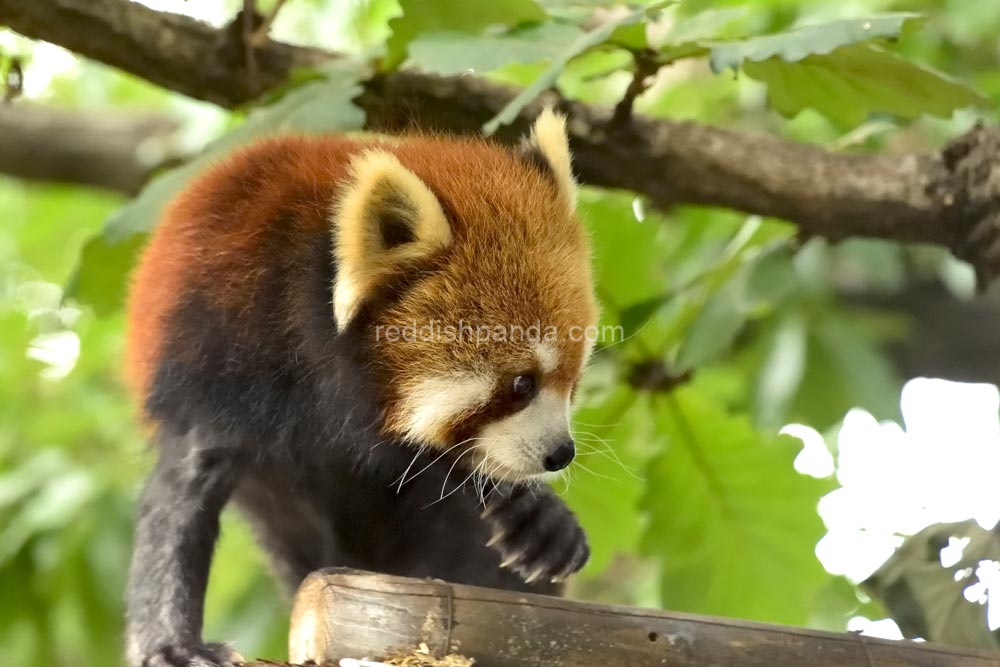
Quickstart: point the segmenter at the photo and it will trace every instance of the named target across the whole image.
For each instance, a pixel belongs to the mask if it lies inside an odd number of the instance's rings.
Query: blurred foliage
[[[945,637],[957,644],[992,650],[1000,649],[1000,631],[990,631],[987,622],[987,606],[978,601],[988,593],[976,580],[989,581],[990,577],[980,570],[997,570],[997,559],[1000,555],[1000,533],[982,528],[973,520],[963,522],[933,525],[910,537],[879,569],[863,582],[866,589],[882,599],[906,636]],[[961,555],[944,565],[941,552],[960,535]]]
[[[122,589],[129,559],[132,504],[150,459],[119,381],[125,275],[164,202],[212,156],[274,130],[337,131],[358,129],[365,119],[350,101],[373,68],[418,67],[448,75],[469,70],[526,90],[489,127],[504,123],[542,90],[554,84],[568,97],[612,106],[623,96],[639,58],[663,68],[635,105],[640,113],[778,134],[843,150],[931,149],[980,118],[997,119],[990,109],[1000,97],[1000,3],[956,0],[799,0],[650,2],[623,8],[610,0],[497,0],[482,5],[448,0],[295,0],[280,11],[277,37],[336,49],[359,57],[310,73],[249,112],[229,113],[187,100],[52,47],[0,32],[0,54],[24,58],[26,96],[95,113],[110,107],[151,109],[179,116],[190,130],[180,140],[206,148],[201,158],[157,178],[132,202],[92,191],[0,180],[0,397],[0,587],[9,603],[0,612],[0,663],[86,666],[115,664],[121,648]],[[950,284],[968,287],[968,276],[943,252],[864,240],[831,245],[798,239],[788,224],[695,206],[655,212],[634,196],[588,188],[581,193],[581,215],[594,237],[596,277],[606,325],[622,325],[626,338],[599,349],[582,392],[575,424],[582,454],[564,493],[590,533],[594,555],[573,593],[589,598],[841,630],[853,613],[881,613],[852,583],[825,573],[812,550],[824,531],[815,504],[835,483],[798,474],[791,463],[802,446],[776,429],[795,421],[829,433],[854,405],[891,419],[898,413],[899,384],[879,344],[905,334],[905,324],[892,315],[849,308],[838,296],[842,289],[892,292],[916,274],[949,276]],[[283,656],[287,612],[242,521],[227,515],[210,586],[205,636],[234,642],[245,655]],[[220,25],[237,9],[234,0],[174,4]]]

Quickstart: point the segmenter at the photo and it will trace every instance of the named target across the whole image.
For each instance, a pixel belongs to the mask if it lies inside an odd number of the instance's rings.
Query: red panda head
[[[537,119],[530,137],[516,151],[479,139],[411,138],[357,154],[352,163],[352,178],[340,196],[334,218],[336,273],[333,303],[338,329],[363,318],[383,396],[383,430],[420,447],[450,452],[467,467],[497,479],[521,480],[564,468],[574,456],[568,421],[571,399],[592,347],[597,310],[593,295],[588,240],[575,212],[575,190],[563,118],[547,110]]]

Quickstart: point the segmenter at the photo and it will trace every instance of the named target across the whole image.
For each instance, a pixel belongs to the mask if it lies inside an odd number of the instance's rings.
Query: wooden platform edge
[[[836,633],[728,619],[586,602],[341,569],[314,572],[302,584],[293,604],[288,653],[292,663],[336,663],[342,658],[376,658],[407,652],[424,642],[434,654],[458,653],[475,659],[476,667],[704,667],[710,665],[771,667],[1000,667],[1000,654],[910,641],[882,640],[849,633]]]

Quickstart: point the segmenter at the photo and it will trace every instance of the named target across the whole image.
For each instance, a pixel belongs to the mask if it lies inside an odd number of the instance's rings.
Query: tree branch
[[[1000,133],[995,128],[975,130],[941,154],[847,155],[768,136],[738,133],[702,125],[638,117],[621,126],[613,123],[611,110],[549,98],[526,109],[512,126],[501,129],[499,136],[507,141],[521,135],[543,102],[555,102],[569,114],[576,170],[584,183],[636,191],[661,206],[685,203],[723,206],[750,213],[783,218],[797,224],[804,234],[836,239],[859,236],[944,245],[975,264],[982,279],[990,279],[1000,266],[1000,174],[997,164]],[[48,41],[192,97],[233,108],[284,82],[292,68],[314,65],[337,54],[270,41],[255,51],[257,91],[251,88],[242,47],[229,30],[217,30],[189,18],[156,11],[126,0],[0,0],[0,23],[28,37]],[[359,100],[374,127],[384,129],[418,126],[455,132],[474,133],[512,98],[512,90],[470,77],[437,77],[408,70],[373,77]]]
[[[870,638],[848,633],[834,633],[720,618],[591,603],[449,583],[439,580],[415,579],[332,567],[309,574],[296,593],[290,624],[289,653],[293,663],[330,664],[345,657],[400,655],[423,643],[436,655],[457,652],[492,667],[521,667],[525,665],[571,665],[581,667],[605,665],[699,667],[714,665],[842,667],[887,667],[905,665],[912,667],[996,667],[995,653],[932,644]]]
[[[28,180],[52,181],[93,186],[132,195],[139,191],[154,170],[183,158],[175,152],[174,139],[179,125],[171,119],[159,115],[127,113],[88,114],[27,104],[8,104],[0,107],[0,173]]]

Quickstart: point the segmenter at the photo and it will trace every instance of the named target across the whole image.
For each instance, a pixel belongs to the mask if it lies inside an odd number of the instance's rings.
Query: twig
[[[288,0],[276,0],[274,5],[270,11],[264,18],[262,22],[253,33],[250,40],[254,48],[259,48],[264,46],[267,42],[270,29],[279,12]]]
[[[658,71],[660,66],[655,57],[655,53],[649,50],[632,51],[635,69],[632,79],[622,98],[615,107],[610,124],[616,127],[620,127],[624,125],[631,119],[635,100],[647,90],[653,78]]]
[[[254,40],[255,30],[254,20],[256,13],[255,0],[243,0],[243,9],[241,13],[242,23],[242,30],[241,34],[245,57],[245,61],[248,84],[251,90],[257,90],[259,82]]]

